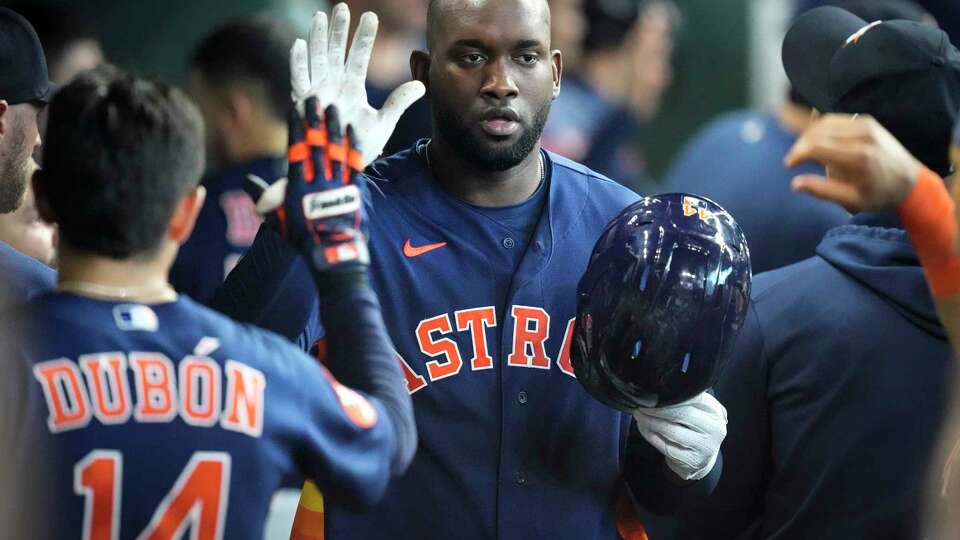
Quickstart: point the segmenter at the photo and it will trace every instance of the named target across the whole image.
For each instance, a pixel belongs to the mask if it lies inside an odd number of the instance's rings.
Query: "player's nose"
[[[508,65],[509,59],[502,58],[495,61],[488,63],[484,71],[484,83],[481,89],[481,93],[486,97],[500,101],[517,96],[519,90],[512,76]]]

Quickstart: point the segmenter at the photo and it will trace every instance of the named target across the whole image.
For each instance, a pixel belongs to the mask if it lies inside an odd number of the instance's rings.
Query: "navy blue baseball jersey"
[[[181,248],[170,272],[170,283],[179,291],[202,303],[207,303],[216,289],[252,243],[263,219],[255,211],[254,204],[242,188],[245,177],[250,174],[261,177],[268,183],[272,183],[278,178],[286,175],[286,158],[265,157],[233,166],[223,171],[208,175],[202,183],[207,191],[206,199],[190,238]]]
[[[514,208],[490,209],[469,205],[447,193],[431,175],[422,141],[411,149],[376,163],[366,172],[372,181],[367,209],[370,218],[371,280],[383,304],[383,315],[415,406],[420,446],[408,473],[392,482],[383,500],[371,510],[357,515],[329,503],[325,518],[327,538],[395,538],[522,539],[537,538],[618,539],[614,507],[625,476],[642,479],[644,503],[668,498],[677,488],[668,483],[662,459],[637,460],[647,468],[635,475],[625,474],[621,463],[645,443],[627,444],[631,418],[592,400],[574,377],[569,354],[576,304],[576,287],[595,242],[610,219],[639,196],[574,162],[544,151],[545,183],[530,199]],[[287,328],[303,294],[309,294],[309,277],[297,264],[280,271],[262,255],[278,253],[268,240],[277,236],[263,234],[227,281],[218,304],[248,311],[247,299],[257,288],[286,287],[276,295],[261,295],[273,313],[252,314],[262,323]],[[307,346],[322,333],[315,308],[299,341]],[[307,313],[301,313],[300,328],[307,322]]]
[[[56,281],[56,274],[51,268],[32,258],[19,252],[0,240],[0,310],[5,306],[23,302],[38,294],[52,289]]]
[[[16,376],[5,377],[4,396],[8,401],[2,424],[16,433],[13,455],[4,458],[21,470],[47,472],[40,495],[58,538],[108,539],[125,538],[179,538],[188,531],[193,539],[260,539],[272,494],[282,486],[299,486],[305,477],[314,479],[332,499],[347,504],[368,503],[383,493],[390,474],[396,435],[383,403],[339,384],[318,362],[278,336],[234,322],[181,296],[176,302],[148,305],[97,300],[55,291],[36,297],[19,312],[33,336],[16,346],[12,358],[5,359]]]

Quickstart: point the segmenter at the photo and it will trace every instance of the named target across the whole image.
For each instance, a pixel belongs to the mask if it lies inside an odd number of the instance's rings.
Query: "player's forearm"
[[[296,251],[268,226],[264,225],[260,229],[252,246],[216,292],[210,306],[236,320],[254,324],[294,340],[303,332],[316,298],[316,291],[308,269]]]
[[[923,168],[910,194],[897,209],[899,217],[915,246],[922,265],[942,323],[956,348],[960,345],[960,255],[957,250],[957,226],[954,203],[941,178],[930,170]]]
[[[407,468],[416,450],[417,436],[412,404],[389,337],[383,322],[379,303],[375,294],[367,284],[366,273],[362,268],[345,272],[338,269],[334,275],[317,276],[317,286],[321,293],[321,315],[327,338],[327,366],[341,383],[362,391],[381,402],[389,415],[396,434],[396,445],[392,467],[393,474],[399,475]]]

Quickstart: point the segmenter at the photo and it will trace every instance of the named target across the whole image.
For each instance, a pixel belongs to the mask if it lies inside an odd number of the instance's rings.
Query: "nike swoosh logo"
[[[428,244],[421,246],[413,246],[408,238],[403,246],[403,254],[410,259],[427,253],[431,251],[445,247],[448,243],[443,242]]]

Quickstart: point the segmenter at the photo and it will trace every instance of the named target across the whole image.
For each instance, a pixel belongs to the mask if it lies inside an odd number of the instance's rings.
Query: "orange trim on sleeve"
[[[941,298],[960,295],[960,256],[957,252],[957,225],[954,203],[940,176],[923,166],[913,189],[897,210],[898,215],[916,248],[920,261],[924,268],[929,286],[935,298]]]

